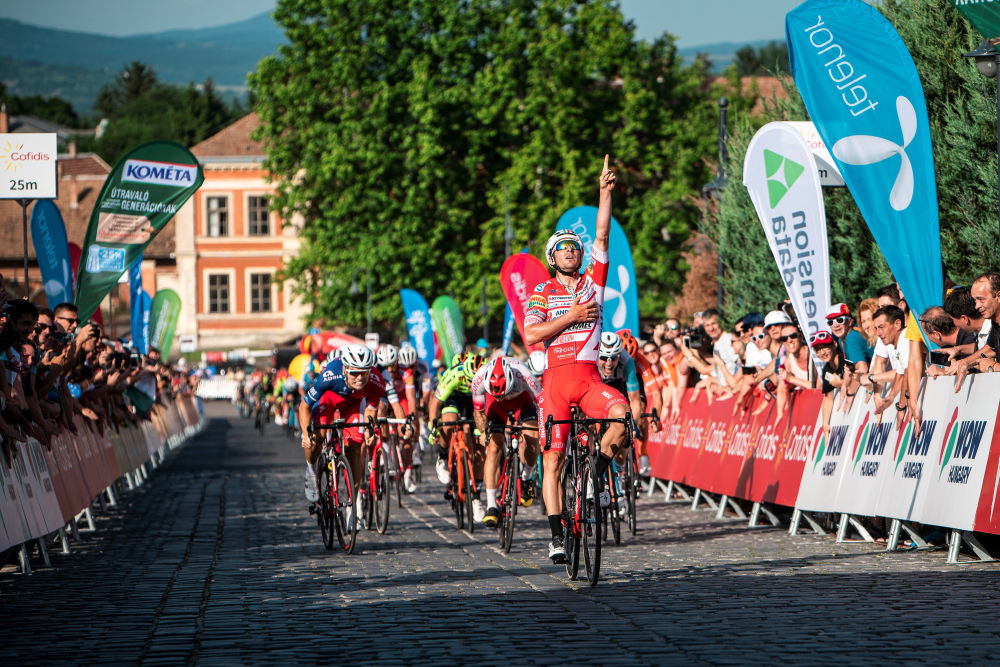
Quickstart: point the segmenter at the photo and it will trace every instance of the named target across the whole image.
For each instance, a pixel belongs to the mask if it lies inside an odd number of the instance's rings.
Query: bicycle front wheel
[[[580,488],[587,489],[593,489],[593,497],[584,497],[580,505],[580,538],[584,557],[587,579],[590,585],[594,587],[599,579],[601,556],[602,530],[601,524],[602,512],[600,505],[601,486],[596,474],[596,465],[592,457],[588,457],[580,466]]]
[[[517,490],[519,478],[518,464],[519,460],[516,455],[511,455],[504,465],[504,472],[501,477],[501,506],[500,541],[501,547],[505,553],[509,553],[511,549],[516,510],[519,502],[519,495]]]
[[[342,550],[347,553],[353,553],[356,541],[359,519],[355,504],[355,490],[353,484],[353,476],[348,460],[342,455],[337,455],[333,463],[333,471],[329,496],[330,514],[334,530]]]
[[[327,550],[332,550],[335,530],[335,509],[333,487],[333,462],[328,461],[324,458],[320,464],[321,473],[318,480],[319,500],[316,515],[324,545]]]
[[[386,532],[388,525],[391,495],[388,460],[384,448],[380,447],[375,450],[374,461],[374,487],[372,500],[374,505],[375,523],[378,532],[382,535]]]
[[[464,485],[463,491],[464,495],[466,516],[468,517],[469,532],[475,533],[475,522],[473,508],[474,493],[473,488],[473,480],[469,458],[467,452],[462,452],[460,456],[460,462],[463,467]]]
[[[563,482],[562,487],[563,495],[564,546],[566,553],[566,570],[568,577],[572,580],[577,579],[579,570],[580,542],[578,534],[579,524],[576,519],[578,510],[577,503],[582,494],[577,486],[580,478],[574,473],[572,461],[568,458],[563,470]]]
[[[609,467],[606,474],[605,484],[611,495],[611,503],[609,507],[605,509],[602,517],[606,523],[610,523],[613,538],[615,545],[620,544],[621,540],[621,518],[619,504],[619,500],[621,497],[621,490],[617,483],[621,483],[621,476],[614,473],[613,467]],[[607,525],[603,525],[602,538],[607,540]]]
[[[639,476],[634,454],[634,452],[628,451],[624,479],[623,481],[628,513],[628,524],[631,535],[635,535],[637,531],[637,500]]]

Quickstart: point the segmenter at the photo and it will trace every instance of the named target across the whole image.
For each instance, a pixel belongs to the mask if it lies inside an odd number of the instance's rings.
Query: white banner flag
[[[821,330],[828,330],[825,319],[830,303],[829,263],[825,213],[820,180],[809,145],[796,128],[786,123],[772,122],[761,128],[752,139],[746,153],[743,178],[763,227],[800,326],[807,337]]]

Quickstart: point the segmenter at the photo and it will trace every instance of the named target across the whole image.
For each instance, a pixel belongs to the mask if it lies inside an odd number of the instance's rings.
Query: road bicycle
[[[475,424],[473,419],[461,419],[446,422],[439,419],[435,423],[435,427],[450,426],[456,427],[451,435],[448,457],[448,465],[450,480],[446,494],[446,499],[450,500],[456,519],[457,529],[464,529],[466,515],[470,532],[475,532],[475,523],[473,513],[473,501],[479,493],[472,471],[472,457],[463,426]]]
[[[325,548],[332,551],[335,537],[344,553],[353,553],[358,529],[358,517],[355,508],[356,498],[351,467],[343,451],[343,434],[346,429],[369,428],[365,423],[349,423],[342,419],[326,424],[310,423],[308,430],[311,437],[316,431],[329,430],[320,455],[318,484],[319,498],[311,510],[316,514]]]
[[[398,507],[402,509],[403,481],[404,470],[402,464],[401,437],[396,428],[389,428],[389,439],[387,443],[389,479],[390,485],[394,487]],[[409,425],[412,432],[412,415],[405,419],[381,418],[377,420],[378,425],[396,426]]]
[[[581,551],[583,552],[586,577],[590,586],[595,586],[600,576],[604,513],[599,499],[604,489],[604,479],[598,479],[596,472],[600,439],[610,424],[620,423],[626,426],[626,440],[630,446],[632,434],[630,413],[623,418],[610,418],[598,419],[586,417],[574,404],[570,420],[554,420],[550,414],[545,423],[546,441],[551,443],[551,430],[554,425],[568,424],[570,429],[562,481],[563,497],[563,518],[566,529],[565,541],[567,574],[572,581],[578,577]]]
[[[375,417],[369,417],[367,424],[370,433],[374,433],[374,440],[370,451],[366,452],[366,466],[358,493],[358,510],[362,524],[368,530],[375,528],[379,534],[384,534],[388,527],[391,491],[390,486],[390,468],[387,449],[383,444],[381,429],[377,427]]]
[[[497,497],[500,514],[499,525],[499,538],[501,547],[505,553],[509,553],[511,549],[516,514],[520,503],[521,465],[519,453],[522,442],[522,431],[537,431],[537,427],[523,425],[518,422],[501,425],[494,425],[489,428],[489,433],[503,433],[504,441],[500,473],[497,486]]]

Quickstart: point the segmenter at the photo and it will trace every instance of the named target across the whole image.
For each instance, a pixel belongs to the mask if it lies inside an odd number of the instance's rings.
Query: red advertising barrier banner
[[[687,390],[682,402],[681,416],[664,425],[661,432],[649,435],[648,449],[654,476],[715,493],[757,502],[767,502],[791,506],[795,503],[809,450],[820,427],[818,418],[823,397],[818,390],[795,392],[789,408],[779,420],[773,403],[758,397],[739,406],[734,398],[709,401],[705,392]]]

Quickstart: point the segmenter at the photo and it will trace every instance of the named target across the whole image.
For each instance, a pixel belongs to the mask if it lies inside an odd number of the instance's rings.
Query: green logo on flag
[[[770,150],[764,149],[765,173],[766,171],[770,207],[774,208],[781,200],[804,171],[803,166]]]

